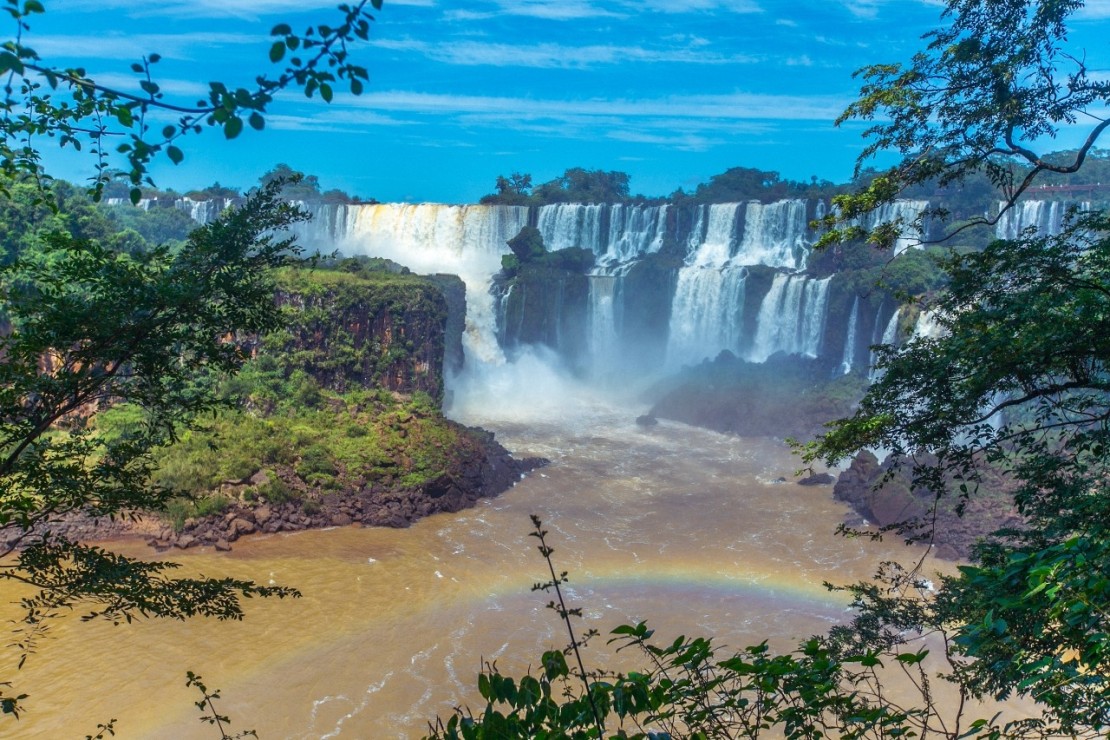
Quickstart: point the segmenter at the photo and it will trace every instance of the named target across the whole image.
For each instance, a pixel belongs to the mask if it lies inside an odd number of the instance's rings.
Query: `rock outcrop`
[[[849,504],[859,518],[848,520],[849,525],[873,525],[880,528],[892,528],[903,533],[907,538],[934,544],[937,556],[948,559],[967,558],[975,543],[1000,528],[1020,527],[1022,522],[1006,490],[1006,482],[996,475],[985,474],[986,483],[969,498],[960,511],[955,500],[948,497],[937,502],[928,489],[912,487],[910,471],[903,466],[879,486],[880,481],[892,466],[890,458],[881,464],[873,453],[865,451],[858,454],[847,469],[841,473],[834,488],[834,497]]]
[[[179,530],[167,524],[148,536],[148,543],[158,550],[210,546],[227,551],[233,542],[246,535],[269,534],[319,528],[356,525],[363,526],[407,527],[418,519],[437,513],[458,511],[472,506],[480,499],[495,496],[511,487],[528,471],[547,464],[543,458],[514,459],[488,432],[470,430],[467,444],[459,449],[453,468],[420,486],[372,484],[350,491],[327,492],[308,490],[291,468],[280,468],[275,472],[291,495],[286,500],[272,501],[256,493],[269,482],[263,479],[254,484],[239,486],[235,502],[217,514],[186,520]]]

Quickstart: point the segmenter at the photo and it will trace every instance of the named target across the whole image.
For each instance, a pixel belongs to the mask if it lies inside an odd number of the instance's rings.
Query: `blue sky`
[[[851,72],[867,63],[904,60],[921,46],[920,36],[939,22],[940,3],[928,0],[385,0],[368,44],[355,51],[372,76],[364,96],[338,95],[330,107],[292,94],[279,98],[262,133],[247,132],[230,144],[215,130],[184,141],[186,161],[177,167],[164,163],[153,170],[158,185],[182,190],[219,182],[245,188],[278,161],[319,176],[323,185],[386,201],[472,202],[492,188],[496,175],[527,171],[540,183],[573,166],[629,172],[633,192],[656,196],[691,187],[732,166],[747,166],[777,171],[789,178],[847,180],[862,142],[858,123],[835,128],[832,122],[859,90]],[[34,18],[25,42],[58,66],[80,65],[101,82],[137,88],[128,67],[144,53],[158,52],[157,77],[170,97],[192,103],[213,79],[246,87],[257,73],[268,71],[269,29],[280,21],[298,27],[335,18],[334,3],[309,0],[46,0],[47,14]],[[1097,73],[1110,71],[1110,0],[1090,0],[1074,35]],[[54,159],[55,173],[77,180],[89,174],[89,165]]]

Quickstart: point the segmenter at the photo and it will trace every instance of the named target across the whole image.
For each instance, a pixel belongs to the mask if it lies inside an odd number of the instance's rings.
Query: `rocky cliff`
[[[441,402],[443,395],[449,307],[441,286],[427,278],[405,274],[292,269],[281,272],[276,300],[286,310],[287,326],[255,343],[254,350],[281,357],[290,371],[301,370],[314,378],[320,387],[340,393],[359,388],[382,388],[403,393],[422,391]]]
[[[242,535],[357,523],[378,526],[402,526],[431,513],[457,510],[504,491],[544,460],[515,460],[488,432],[454,423],[442,415],[445,346],[458,345],[461,338],[448,339],[451,309],[442,288],[462,294],[458,279],[448,275],[430,279],[389,272],[285,269],[278,277],[277,300],[288,316],[284,328],[267,336],[241,338],[252,359],[219,389],[230,408],[182,433],[174,444],[155,453],[154,483],[184,493],[165,510],[126,525],[77,516],[50,529],[78,540],[141,534],[158,548],[209,545],[225,548]],[[94,432],[120,434],[137,419],[126,406],[103,409],[93,420]]]

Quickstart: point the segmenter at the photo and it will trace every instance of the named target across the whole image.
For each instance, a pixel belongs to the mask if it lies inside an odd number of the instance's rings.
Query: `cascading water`
[[[898,325],[901,309],[899,308],[894,311],[887,323],[881,334],[875,338],[874,344],[892,345],[896,342]],[[877,356],[873,350],[869,355],[869,370],[868,375],[869,381],[873,381],[879,377],[880,372],[875,366]],[[880,326],[877,318],[876,320],[876,329]]]
[[[205,200],[194,200],[190,198],[177,198],[172,200],[155,198],[145,198],[139,200],[134,206],[147,211],[157,207],[171,207],[184,212],[194,221],[202,225],[214,221],[222,212],[236,201],[229,198],[217,198]],[[108,206],[132,206],[130,200],[123,198],[106,198],[103,203]]]
[[[859,219],[859,225],[865,229],[871,230],[884,223],[899,223],[899,235],[894,244],[894,254],[898,255],[910,248],[921,248],[923,240],[929,237],[923,224],[919,223],[923,212],[929,208],[929,201],[913,200],[897,200],[883,205]]]
[[[1025,200],[1000,213],[995,229],[996,238],[1012,240],[1020,238],[1027,230],[1033,229],[1036,236],[1050,236],[1059,234],[1063,230],[1069,209],[1074,207],[1080,211],[1090,210],[1090,202],[1079,202],[1067,203],[1059,201],[1035,200]],[[999,203],[999,209],[1005,208],[1005,203]]]
[[[603,237],[607,235],[602,228],[603,217],[606,213],[608,206],[599,204],[578,204],[570,203],[543,206],[539,208],[537,219],[537,227],[543,237],[545,247],[550,251],[554,251],[571,247],[578,247],[588,249],[598,256],[605,253],[605,244]]]
[[[735,254],[736,261],[745,265],[759,264],[796,269],[803,267],[808,248],[808,226],[806,214],[806,200],[785,200],[765,205],[757,202],[751,202],[747,204],[744,222],[745,226]]]
[[[662,246],[666,231],[667,206],[648,207],[637,205],[628,206],[617,204],[609,207],[609,231],[605,251],[601,254],[595,249],[599,264],[606,265],[628,262],[659,251]]]
[[[295,226],[294,232],[302,244],[325,251],[336,249],[345,254],[364,254],[389,258],[418,272],[457,274],[466,284],[467,312],[464,344],[468,361],[497,364],[505,360],[496,338],[496,306],[489,289],[490,277],[500,269],[501,256],[508,253],[506,242],[527,225],[528,209],[524,207],[500,206],[454,206],[434,204],[374,204],[370,205],[323,205],[312,208],[313,220]]]
[[[519,206],[456,206],[429,204],[300,204],[312,214],[312,222],[299,224],[292,230],[306,249],[388,257],[418,272],[457,273],[467,285],[467,332],[464,342],[469,360],[497,364],[505,359],[496,339],[499,308],[489,290],[509,240],[530,222],[537,226],[549,251],[575,246],[592,251],[597,262],[588,275],[589,298],[580,295],[567,308],[583,318],[555,324],[559,331],[575,332],[578,338],[567,346],[588,346],[594,377],[610,377],[633,366],[644,371],[699,362],[726,349],[758,361],[777,351],[815,355],[820,349],[828,282],[778,276],[763,301],[756,321],[744,315],[744,305],[758,302],[748,277],[754,264],[794,271],[802,267],[813,237],[808,227],[809,205],[818,217],[826,211],[825,203],[788,200],[765,204],[756,201],[698,206],[692,214],[672,213],[673,206],[582,204],[565,203],[532,208]],[[867,217],[868,225],[899,218],[908,223],[928,204],[922,201],[898,201]],[[173,204],[201,223],[212,220],[229,201],[200,202],[183,199]],[[650,263],[648,271],[637,269],[668,246],[686,251],[677,275],[665,260]],[[645,356],[635,354],[645,337],[655,337],[658,345]],[[921,235],[908,228],[898,250],[915,243]]]
[[[744,342],[743,310],[748,266],[758,265],[794,269],[800,266],[808,249],[807,238],[806,201],[790,200],[765,205],[755,201],[744,204],[717,204],[699,207],[697,222],[691,233],[686,260],[679,273],[672,306],[666,364],[672,368],[714,356],[724,349],[741,355]]]
[[[818,357],[827,309],[828,289],[832,278],[812,279],[797,275],[777,274],[763,301],[758,315],[756,333],[749,356],[750,361],[762,362],[777,352]]]
[[[859,297],[855,296],[853,302],[851,312],[849,318],[848,331],[845,344],[841,369],[843,374],[849,374],[852,370],[855,363],[855,355],[857,339],[857,327],[859,319]]]
[[[706,265],[685,266],[680,272],[672,307],[667,353],[668,365],[675,369],[684,363],[711,357],[726,349],[738,354],[742,337],[742,323],[747,271],[745,267]]]

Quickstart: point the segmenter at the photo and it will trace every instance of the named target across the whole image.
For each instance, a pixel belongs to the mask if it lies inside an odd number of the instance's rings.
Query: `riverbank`
[[[452,452],[447,470],[417,485],[377,482],[328,491],[310,485],[298,475],[293,465],[281,465],[258,471],[245,480],[223,482],[215,496],[205,499],[213,509],[174,521],[179,512],[138,513],[128,518],[96,518],[84,513],[72,514],[37,530],[81,542],[140,538],[159,551],[208,546],[225,552],[243,536],[355,525],[403,528],[430,514],[461,511],[486,498],[492,498],[510,489],[529,472],[548,463],[544,458],[515,458],[495,439],[492,433],[447,422],[457,428],[459,444]],[[18,541],[22,530],[0,530],[0,548],[7,549]]]

